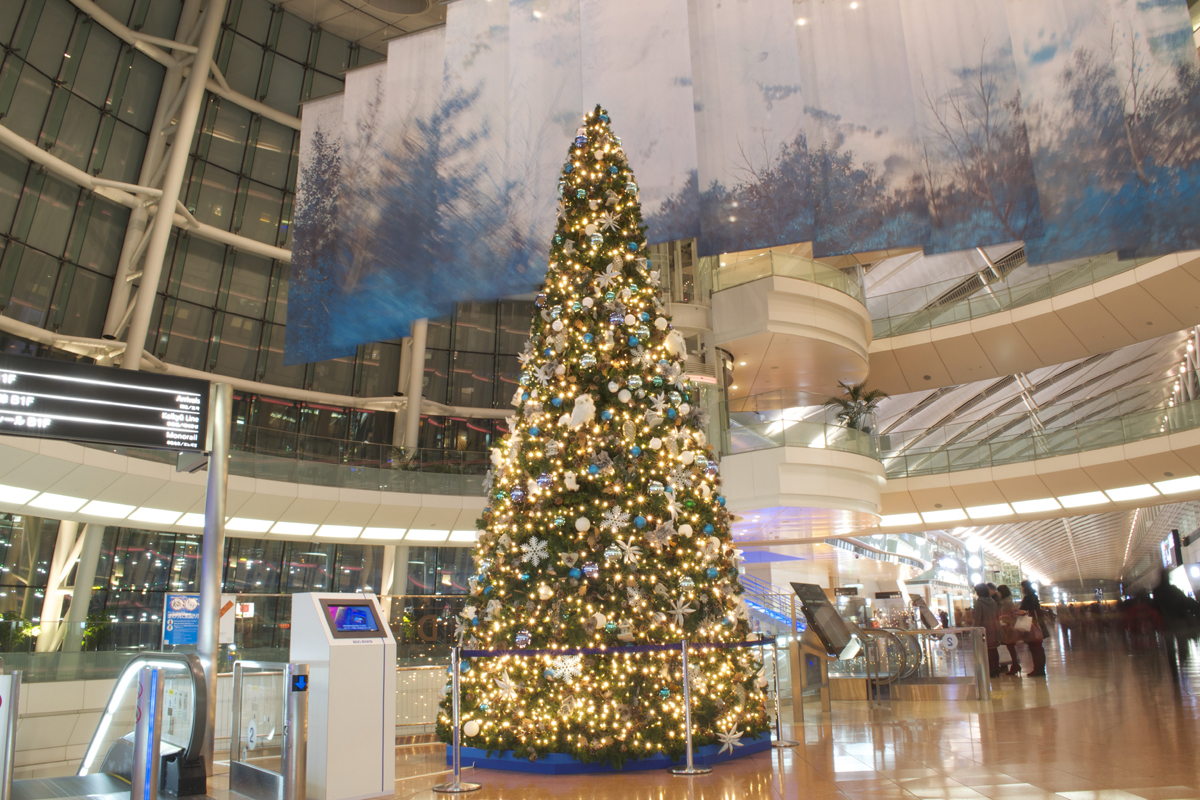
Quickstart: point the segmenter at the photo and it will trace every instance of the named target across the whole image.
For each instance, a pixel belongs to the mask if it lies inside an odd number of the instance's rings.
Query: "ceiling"
[[[278,2],[273,1],[285,11],[351,42],[380,53],[386,53],[386,41],[399,36],[443,24],[446,18],[446,5],[439,0],[285,0]]]

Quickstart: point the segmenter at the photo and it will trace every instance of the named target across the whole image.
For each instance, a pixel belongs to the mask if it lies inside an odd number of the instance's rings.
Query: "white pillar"
[[[207,776],[212,776],[216,714],[217,660],[219,656],[220,605],[224,562],[224,542],[232,402],[232,385],[224,383],[213,384],[212,418],[210,426],[212,440],[207,479],[204,532],[201,544],[200,607],[199,635],[197,653],[204,671],[208,695],[206,731],[202,751]]]
[[[96,575],[104,530],[104,525],[89,523],[85,527],[82,535],[83,539],[67,622],[68,628],[64,639],[63,652],[79,652],[82,647],[83,634],[86,623]]]
[[[168,155],[162,186],[162,195],[158,210],[151,225],[139,289],[126,339],[126,348],[121,367],[128,370],[139,370],[162,267],[171,232],[176,202],[181,190],[191,143],[202,106],[207,78],[211,70],[212,58],[221,28],[226,0],[209,0],[205,11],[194,61],[184,89],[184,96],[175,128],[173,145]]]
[[[422,319],[412,322],[412,345],[409,370],[408,390],[406,394],[407,406],[405,417],[405,431],[404,446],[411,451],[416,451],[419,433],[421,400],[422,398],[428,319]]]
[[[77,521],[63,520],[59,522],[57,539],[51,560],[39,621],[40,630],[36,644],[36,652],[50,652],[56,642],[56,635],[62,615],[63,599],[62,585],[73,564],[75,547],[79,526]]]

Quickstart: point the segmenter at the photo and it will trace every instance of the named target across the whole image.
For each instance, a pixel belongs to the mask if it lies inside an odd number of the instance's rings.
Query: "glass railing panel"
[[[762,255],[740,261],[715,270],[712,279],[714,292],[735,287],[771,276],[788,277],[824,286],[848,295],[865,304],[865,292],[857,274],[844,271],[810,259],[783,253],[768,252]]]

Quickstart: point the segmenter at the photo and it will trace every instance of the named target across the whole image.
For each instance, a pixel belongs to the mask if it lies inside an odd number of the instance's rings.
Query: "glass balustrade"
[[[786,446],[838,450],[878,458],[877,438],[870,430],[870,419],[864,426],[866,430],[844,426],[836,417],[836,409],[823,407],[826,397],[807,393],[776,391],[728,401],[721,404],[721,414],[726,423],[721,450],[725,455]]]
[[[865,304],[865,292],[860,278],[856,271],[838,269],[810,259],[783,253],[767,252],[761,255],[746,259],[715,270],[712,277],[712,290],[715,292],[741,285],[770,276],[794,278],[834,289],[848,295]]]
[[[1001,281],[985,284],[980,279],[972,286],[970,274],[923,286],[868,298],[866,304],[873,321],[873,337],[879,339],[956,323],[1023,306],[1093,284],[1146,263],[1152,259],[1119,259],[1116,254],[1108,254],[1091,259],[1036,266],[1024,264]]]

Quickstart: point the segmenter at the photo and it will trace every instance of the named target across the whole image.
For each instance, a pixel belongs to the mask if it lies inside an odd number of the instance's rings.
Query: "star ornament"
[[[517,689],[516,684],[513,680],[507,668],[502,677],[495,680],[495,682],[502,695],[510,699],[516,699],[517,695]]]
[[[632,540],[628,541],[618,539],[617,544],[622,549],[622,555],[623,563],[630,564],[636,564],[642,553],[641,548],[633,544]]]
[[[735,747],[745,746],[739,741],[742,736],[744,734],[736,729],[736,724],[732,724],[718,734],[718,738],[722,745],[719,753],[723,753],[727,751],[732,754]]]
[[[599,219],[600,227],[605,230],[610,231],[617,230],[619,227],[619,215],[606,211],[600,215]]]

